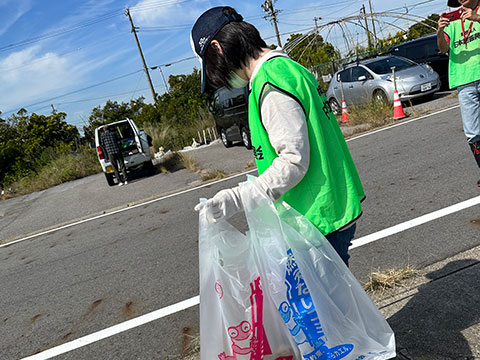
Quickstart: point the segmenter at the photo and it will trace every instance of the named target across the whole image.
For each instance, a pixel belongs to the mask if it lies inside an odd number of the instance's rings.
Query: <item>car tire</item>
[[[224,129],[221,129],[221,139],[223,144],[226,148],[230,148],[232,145],[232,141],[228,140],[227,135]]]
[[[114,175],[111,173],[104,173],[108,184],[110,186],[114,186],[115,184],[114,179]]]
[[[148,161],[143,164],[143,168],[149,177],[150,176],[155,174],[155,165],[154,167],[152,160]]]
[[[250,150],[251,148],[252,150],[251,138],[249,130],[247,128],[243,127],[241,130],[241,133],[242,141],[245,147]]]
[[[335,116],[336,115],[340,115],[341,113],[341,108],[339,104],[336,99],[333,98],[329,100],[329,104],[331,109]]]
[[[384,104],[388,103],[388,98],[386,94],[383,90],[376,90],[373,94],[373,101],[379,104]]]

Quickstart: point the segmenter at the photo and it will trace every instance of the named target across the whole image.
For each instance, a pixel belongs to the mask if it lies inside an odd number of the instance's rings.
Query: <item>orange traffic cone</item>
[[[395,88],[394,93],[394,114],[393,116],[394,120],[405,118],[406,116],[404,113],[403,109],[398,93],[398,92]]]
[[[345,123],[349,121],[348,114],[347,106],[344,98],[342,96],[342,123]]]

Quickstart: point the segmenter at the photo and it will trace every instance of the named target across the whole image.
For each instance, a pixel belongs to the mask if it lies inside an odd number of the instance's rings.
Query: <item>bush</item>
[[[214,122],[213,117],[209,111],[203,108],[199,108],[197,114],[197,119],[191,125],[179,125],[176,119],[170,119],[165,123],[149,123],[144,126],[145,131],[152,137],[152,146],[156,152],[160,146],[167,150],[177,151],[193,143],[193,139],[198,139],[198,132],[202,133],[205,129],[214,127]]]
[[[11,195],[21,195],[32,192],[39,191],[73,180],[101,172],[101,167],[97,158],[95,150],[87,147],[82,147],[79,152],[67,152],[63,151],[55,153],[50,151],[41,155],[38,162],[46,162],[36,173],[32,173],[12,183],[8,186],[11,190]]]

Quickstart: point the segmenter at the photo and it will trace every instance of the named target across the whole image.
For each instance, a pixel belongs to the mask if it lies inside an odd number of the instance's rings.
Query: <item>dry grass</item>
[[[201,169],[196,162],[194,158],[184,153],[177,153],[179,157],[179,159],[185,168],[189,171],[193,172],[197,172],[197,173],[201,171]]]
[[[217,180],[225,178],[228,176],[224,171],[220,170],[203,170],[200,172],[203,181],[212,180]]]
[[[200,360],[200,335],[186,335],[187,345],[183,350],[181,355],[173,355],[167,356],[166,360]]]
[[[412,278],[418,275],[419,271],[414,268],[410,265],[406,265],[406,266],[400,269],[391,269],[379,272],[371,272],[368,280],[363,286],[366,291],[370,293],[384,293],[393,291],[397,286],[402,286],[405,280]]]
[[[158,149],[160,147],[174,151],[179,150],[187,146],[191,145],[194,138],[198,143],[198,132],[203,133],[203,130],[210,128],[214,128],[214,123],[213,118],[209,111],[201,108],[198,112],[198,120],[192,124],[182,126],[180,119],[170,119],[164,123],[160,124],[145,124],[144,127],[145,131],[152,137],[152,144],[154,149]],[[207,138],[210,138],[208,134],[207,132]]]
[[[255,160],[251,160],[246,164],[245,169],[247,169],[252,168],[256,166]]]
[[[351,106],[348,108],[349,116],[349,125],[369,124],[373,127],[378,127],[386,125],[394,122],[393,117],[393,105],[387,103],[374,101],[370,101],[370,102],[362,106]]]

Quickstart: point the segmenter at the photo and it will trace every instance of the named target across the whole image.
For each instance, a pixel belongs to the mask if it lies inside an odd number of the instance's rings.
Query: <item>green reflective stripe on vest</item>
[[[273,86],[297,100],[302,106],[306,114],[310,147],[310,163],[308,171],[300,183],[283,195],[282,199],[288,203],[307,218],[325,235],[337,230],[346,225],[362,214],[361,202],[365,196],[363,188],[351,156],[337,122],[331,111],[326,98],[324,94],[320,95],[317,89],[318,84],[314,76],[306,69],[289,58],[283,57],[275,57],[262,64],[257,74],[253,79],[251,92],[249,98],[249,125],[251,132],[251,138],[259,174],[263,173],[272,163],[277,156],[261,120],[259,104],[265,86]]]

